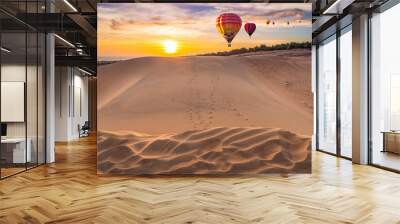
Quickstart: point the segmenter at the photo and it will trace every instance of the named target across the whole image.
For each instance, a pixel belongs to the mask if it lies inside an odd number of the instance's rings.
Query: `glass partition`
[[[26,63],[27,59],[26,42],[26,32],[14,32],[6,33],[2,32],[1,37],[2,54],[1,61],[1,108],[1,158],[2,162],[1,171],[2,178],[26,170],[26,163],[31,161],[31,152],[29,149],[29,142],[27,146],[26,135],[27,131],[26,120],[26,80],[27,70]]]
[[[26,99],[27,127],[27,150],[31,152],[29,153],[30,159],[27,164],[28,169],[29,168],[37,165],[38,153],[38,143],[37,138],[38,126],[37,122],[38,112],[37,102],[38,92],[37,84],[38,68],[37,64],[38,62],[38,51],[37,47],[38,43],[38,36],[36,32],[30,32],[30,30],[27,34],[27,68],[26,81],[27,95]]]
[[[10,16],[0,12],[0,45],[1,49],[0,66],[0,81],[1,103],[0,107],[1,129],[0,160],[0,178],[4,178],[37,166],[37,165],[45,163],[45,60],[46,56],[45,47],[46,42],[45,35],[37,30]],[[32,13],[37,13],[43,11],[43,1],[21,1],[16,4],[1,2],[0,7],[5,7],[16,12],[21,13],[27,12]]]
[[[341,155],[348,158],[352,158],[352,34],[351,25],[341,31],[340,42],[340,102],[340,151]]]
[[[46,95],[45,87],[46,89],[45,80],[46,82],[45,75],[45,69],[46,61],[45,63],[46,58],[45,45],[46,43],[45,34],[41,33],[38,33],[38,62],[37,67],[38,71],[37,78],[37,117],[37,127],[38,131],[37,136],[37,151],[38,155],[37,157],[37,161],[39,165],[45,163],[46,155],[45,146],[45,104]]]
[[[318,111],[318,149],[324,151],[331,153],[336,153],[336,91],[336,54],[336,36],[333,36],[318,46],[318,57],[317,61],[318,65],[318,107],[317,105]]]
[[[395,27],[398,27],[398,21],[400,21],[400,5],[397,5],[382,13],[374,15],[371,19],[372,38],[371,36],[371,65],[372,69],[371,74],[371,114],[371,131],[370,129],[372,143],[371,154],[371,162],[376,165],[396,170],[400,170],[400,80],[400,65],[398,57],[400,50],[400,45],[398,41],[400,38],[400,34]]]

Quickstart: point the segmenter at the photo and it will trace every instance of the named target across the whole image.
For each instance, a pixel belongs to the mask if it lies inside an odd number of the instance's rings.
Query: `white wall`
[[[55,96],[55,141],[67,141],[79,138],[78,125],[83,125],[88,119],[88,78],[81,72],[75,68],[69,67],[56,67]]]
[[[65,67],[56,67],[55,70],[55,141],[68,141],[69,125],[68,121],[69,113],[68,109],[70,104],[68,103],[69,99],[68,90],[70,82],[69,68]]]
[[[73,96],[74,102],[70,104],[74,105],[74,106],[71,111],[72,111],[71,127],[72,127],[71,133],[75,138],[79,136],[78,127],[77,129],[78,124],[82,126],[86,120],[87,122],[88,120],[88,78],[86,77],[81,76],[81,73],[77,74],[79,75],[74,74],[74,80],[73,84],[74,88]]]
[[[26,82],[25,78],[26,74],[26,68],[29,76],[31,74],[36,74],[36,67],[31,66],[25,67],[25,64],[21,65],[17,64],[5,64],[1,66],[1,81],[7,82],[10,81]],[[7,137],[25,137],[25,122],[7,122]],[[27,94],[28,98],[31,97],[36,97],[36,89],[29,88]],[[28,113],[28,122],[35,121],[36,124],[36,114],[32,114]],[[36,80],[33,84],[30,79],[30,85],[36,85]],[[28,103],[34,100],[27,99]],[[36,104],[34,105],[30,105],[36,108]],[[34,125],[28,125],[28,128],[32,126]],[[7,108],[2,108],[3,111]],[[35,117],[30,117],[31,114]]]

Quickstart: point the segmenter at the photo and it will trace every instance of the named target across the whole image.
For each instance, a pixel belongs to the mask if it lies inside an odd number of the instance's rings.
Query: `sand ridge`
[[[123,133],[103,132],[99,133],[98,168],[99,174],[131,174],[136,175],[149,174],[251,174],[278,172],[291,173],[309,173],[311,168],[311,141],[309,137],[300,135],[280,129],[274,128],[239,127],[217,127],[202,130],[191,130],[176,134],[152,135],[143,135],[139,133]]]

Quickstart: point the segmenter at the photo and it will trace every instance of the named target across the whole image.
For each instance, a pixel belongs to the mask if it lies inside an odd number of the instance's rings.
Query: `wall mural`
[[[255,3],[234,4],[220,3],[170,3],[166,4],[148,3],[98,3],[98,174],[247,174],[276,173],[311,173],[311,136],[313,132],[313,96],[311,90],[311,4],[277,4]]]

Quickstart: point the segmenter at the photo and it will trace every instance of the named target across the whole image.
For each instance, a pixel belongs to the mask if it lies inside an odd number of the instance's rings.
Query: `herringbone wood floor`
[[[353,165],[348,161],[317,152],[313,153],[313,175],[291,175],[287,178],[278,175],[223,177],[103,177],[96,175],[96,151],[94,138],[86,138],[85,140],[57,145],[57,163],[43,166],[4,180],[0,182],[0,223],[165,223],[211,223],[215,224],[226,223],[371,223],[375,224],[400,223],[400,175],[381,170],[373,167]]]

